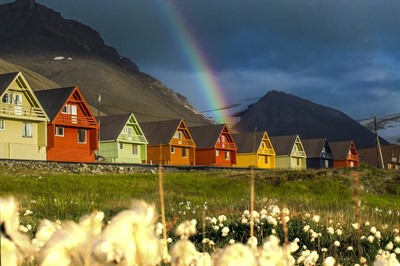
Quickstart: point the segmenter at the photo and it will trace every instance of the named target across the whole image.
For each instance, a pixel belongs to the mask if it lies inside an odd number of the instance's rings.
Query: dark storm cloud
[[[194,106],[201,110],[209,109],[207,101],[199,96],[203,88],[197,82],[199,73],[188,58],[188,54],[181,42],[179,31],[169,19],[172,13],[165,13],[172,6],[206,56],[226,95],[228,104],[234,105],[249,97],[261,97],[268,91],[273,89],[288,92],[343,111],[356,118],[363,117],[372,112],[383,115],[400,112],[400,0],[368,1],[278,1],[238,0],[226,1],[204,0],[200,1],[134,0],[101,1],[91,0],[68,1],[36,0],[41,3],[61,13],[65,18],[77,20],[99,31],[107,44],[117,49],[120,54],[133,60],[141,70],[154,76],[171,88],[187,96]]]

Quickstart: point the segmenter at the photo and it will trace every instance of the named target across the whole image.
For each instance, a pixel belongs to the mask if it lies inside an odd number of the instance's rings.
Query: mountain
[[[395,144],[400,145],[400,114],[396,114],[379,118],[376,119],[376,121],[378,134],[389,142],[393,144]],[[368,129],[373,132],[375,132],[375,125],[374,120],[375,119],[371,118],[370,119],[366,119],[359,121],[359,123]]]
[[[327,137],[329,142],[336,141],[353,140],[357,148],[362,148],[375,146],[375,135],[370,131],[345,114],[335,109],[323,106],[290,94],[276,91],[270,91],[256,103],[248,107],[248,109],[241,114],[241,119],[233,128],[239,132],[254,132],[254,130],[261,131],[265,130],[271,136],[299,134],[301,139],[306,139]],[[381,144],[387,144],[387,140],[381,139]]]
[[[62,87],[77,85],[83,93],[88,103],[93,106],[97,106],[97,95],[102,94],[101,111],[107,114],[116,114],[133,112],[139,121],[151,121],[183,118],[190,125],[198,125],[211,124],[212,122],[201,114],[195,111],[186,98],[163,85],[160,81],[140,71],[138,66],[129,59],[119,55],[115,49],[106,45],[98,32],[76,21],[65,19],[58,12],[37,3],[33,0],[17,0],[12,3],[0,5],[0,58],[4,60],[0,62],[0,71],[5,72],[2,68],[5,61],[37,73],[56,83]]]

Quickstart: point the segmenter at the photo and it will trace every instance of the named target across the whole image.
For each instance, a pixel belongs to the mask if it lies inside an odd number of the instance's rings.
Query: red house
[[[62,88],[38,91],[35,92],[39,101],[45,110],[50,119],[47,130],[47,160],[54,161],[95,162],[95,152],[98,148],[98,133],[99,127],[97,122],[77,85],[76,87]]]
[[[335,168],[352,167],[358,167],[359,165],[359,157],[357,152],[353,141],[344,141],[340,142],[333,142],[329,143],[333,157],[333,167]]]
[[[217,125],[211,125],[188,127],[196,144],[196,165],[228,166],[236,166],[236,158],[237,148],[235,144],[232,136],[226,125],[222,124]]]

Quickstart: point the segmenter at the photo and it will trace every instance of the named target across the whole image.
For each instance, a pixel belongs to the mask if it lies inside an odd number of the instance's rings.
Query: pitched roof
[[[333,156],[334,160],[344,160],[347,158],[350,148],[352,144],[352,141],[343,141],[341,142],[332,142],[331,141],[330,146]]]
[[[216,145],[217,141],[225,126],[224,124],[219,124],[215,125],[211,125],[197,126],[189,127],[189,130],[195,143],[197,148],[212,148]]]
[[[280,136],[270,137],[271,142],[274,148],[276,155],[290,155],[292,151],[295,141],[298,136],[299,135],[291,135],[289,136]]]
[[[310,139],[302,140],[302,143],[305,151],[307,155],[307,158],[318,158],[320,157],[324,146],[327,141],[327,139],[325,138],[319,138],[317,139]]]
[[[67,87],[65,88],[61,88],[44,90],[36,91],[34,92],[45,111],[49,117],[50,121],[53,121],[56,116],[60,111],[69,98],[76,87]]]
[[[173,120],[156,121],[150,122],[144,122],[140,124],[140,126],[147,140],[149,145],[169,144],[171,140],[178,128],[182,120],[183,119],[175,119]]]
[[[132,114],[119,114],[121,115],[116,115],[104,116],[100,117],[100,139],[101,141],[112,140],[116,140],[127,123]]]
[[[12,73],[0,74],[0,95],[4,93],[4,92],[7,88],[20,72],[16,72]]]
[[[265,132],[255,132],[253,133],[246,133],[232,134],[232,136],[237,147],[238,151],[238,153],[256,153],[260,145],[265,134]]]

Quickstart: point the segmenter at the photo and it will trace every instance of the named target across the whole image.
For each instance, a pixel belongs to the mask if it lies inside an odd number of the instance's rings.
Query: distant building
[[[333,168],[333,155],[330,147],[328,142],[326,138],[321,138],[317,139],[311,139],[301,140],[307,155],[306,163],[307,161],[307,168],[321,169],[322,168]]]
[[[331,142],[330,145],[332,152],[334,160],[334,168],[353,167],[358,167],[359,165],[359,157],[353,141],[343,141],[341,142]]]
[[[387,145],[381,146],[383,161],[385,169],[395,169],[399,170],[400,168],[400,145],[394,144],[391,144]],[[361,162],[364,163],[374,166],[378,166],[378,155],[376,147],[372,147],[370,148],[360,149],[358,150],[359,156]]]
[[[232,134],[233,138],[238,149],[236,159],[236,166],[241,167],[271,168],[275,168],[275,152],[267,132],[256,132],[252,133],[246,133]]]
[[[299,136],[297,135],[293,135],[289,136],[276,136],[270,138],[273,146],[276,153],[276,168],[285,169],[305,169],[307,168],[306,164],[306,160],[307,156]]]

